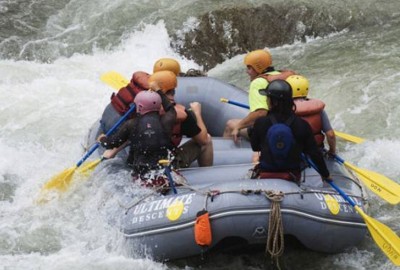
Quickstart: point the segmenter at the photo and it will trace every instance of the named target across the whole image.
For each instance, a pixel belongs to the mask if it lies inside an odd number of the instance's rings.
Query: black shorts
[[[201,153],[201,146],[192,139],[191,139],[182,145],[177,148],[176,153],[174,164],[174,167],[178,169],[181,168],[187,168],[196,160],[197,160]]]

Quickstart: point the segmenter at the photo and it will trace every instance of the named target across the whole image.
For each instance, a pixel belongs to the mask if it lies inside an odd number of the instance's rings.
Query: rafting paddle
[[[337,155],[333,156],[337,162],[344,165],[348,168],[356,173],[366,186],[376,194],[391,204],[398,204],[400,201],[400,185],[385,176],[375,172],[360,168],[359,168],[354,165],[347,162]]]
[[[115,71],[110,71],[105,73],[100,77],[101,81],[105,83],[115,89],[118,90],[130,83],[129,82],[129,81],[119,73]],[[101,157],[103,158],[98,159],[87,164],[80,168],[79,172],[86,175],[91,171],[95,169],[98,164],[106,158]]]
[[[63,171],[50,179],[43,187],[41,191],[40,199],[37,201],[41,202],[46,201],[45,197],[48,191],[52,189],[55,189],[62,192],[66,191],[70,185],[72,181],[72,177],[77,168],[81,166],[84,161],[99,147],[100,143],[96,142],[87,152],[76,164],[76,165]],[[134,103],[130,108],[118,121],[106,134],[107,137],[112,134],[128,117],[135,109]],[[101,159],[95,161],[91,163],[89,167],[96,165],[101,161]]]
[[[351,205],[364,220],[371,235],[375,242],[379,247],[386,255],[396,266],[400,266],[400,239],[395,232],[392,231],[389,227],[367,215],[355,202],[338,187],[334,182],[330,180],[325,180]],[[309,164],[318,172],[316,167],[310,159],[306,159]]]
[[[375,172],[364,169],[359,168],[345,161],[339,157],[335,156],[336,161],[344,165],[348,168],[356,172],[359,177],[364,183],[368,188],[385,200],[392,204],[398,204],[400,201],[400,185],[385,176]],[[360,143],[364,141],[364,139],[347,134],[335,131],[335,135],[343,136],[341,137],[356,143]],[[249,109],[249,106],[245,104],[223,98],[220,98],[221,102],[223,102],[238,106],[244,108]]]
[[[336,136],[353,143],[358,144],[362,143],[366,140],[363,138],[362,138],[352,135],[341,132],[334,130]]]
[[[343,139],[357,144],[361,143],[365,141],[365,139],[341,132],[335,131],[335,135]],[[221,102],[230,104],[234,105],[247,109],[249,109],[249,106],[245,104],[227,99],[225,98],[220,98],[220,100]]]
[[[100,77],[101,81],[102,81],[113,88],[117,90],[118,90],[130,83],[129,82],[127,79],[117,72],[113,71],[108,71],[110,72],[105,73]]]

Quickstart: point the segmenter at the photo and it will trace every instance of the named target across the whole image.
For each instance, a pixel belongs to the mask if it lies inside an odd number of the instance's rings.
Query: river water
[[[98,79],[102,74],[113,69],[128,77],[134,70],[145,70],[150,72],[155,59],[167,56],[179,59],[183,69],[202,68],[202,64],[181,55],[171,45],[171,32],[195,27],[191,22],[202,13],[234,6],[255,7],[264,2],[279,5],[284,1],[138,1],[118,0],[114,1],[78,0],[65,1],[55,0],[2,0],[0,4],[0,263],[0,269],[198,269],[268,269],[263,254],[223,255],[196,264],[190,261],[162,264],[134,253],[127,254],[122,237],[115,228],[107,223],[98,211],[100,194],[90,181],[78,183],[66,197],[46,205],[37,205],[35,201],[42,186],[50,177],[74,165],[82,155],[82,144],[89,127],[98,118],[109,101],[112,90]],[[347,27],[322,36],[307,36],[301,41],[270,48],[276,67],[296,70],[310,79],[310,96],[324,100],[334,129],[368,139],[365,143],[357,145],[339,141],[339,153],[344,159],[360,167],[376,171],[399,183],[400,175],[400,106],[400,47],[400,4],[396,1],[369,1],[370,7],[360,0],[350,4],[345,1],[335,2],[336,16],[341,4],[357,19],[350,20]],[[339,254],[323,254],[287,248],[283,258],[286,269],[396,269],[381,252],[369,235],[360,245]],[[243,88],[249,86],[242,53],[228,58],[208,71],[208,75],[219,78]],[[400,236],[400,211],[398,206],[389,205],[371,193],[369,216],[384,223]],[[328,3],[308,0],[303,2],[319,11],[329,10]]]

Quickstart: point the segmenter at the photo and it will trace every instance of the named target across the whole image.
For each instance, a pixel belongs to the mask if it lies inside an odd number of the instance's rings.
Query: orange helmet
[[[256,50],[247,54],[244,59],[244,63],[246,66],[250,66],[259,74],[261,74],[267,67],[271,66],[272,62],[272,58],[269,52],[264,50]]]
[[[179,62],[174,59],[170,58],[161,58],[155,62],[153,69],[153,73],[160,71],[168,70],[173,72],[176,76],[181,72],[181,70]]]
[[[156,72],[150,76],[148,80],[149,84],[154,81],[158,84],[161,90],[165,93],[170,90],[175,89],[177,85],[177,80],[176,76],[173,72],[168,70],[163,70],[165,71],[160,71]]]

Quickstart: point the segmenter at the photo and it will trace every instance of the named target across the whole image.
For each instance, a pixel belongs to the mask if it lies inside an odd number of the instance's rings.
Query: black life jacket
[[[173,149],[171,138],[162,125],[160,118],[161,116],[157,113],[148,113],[144,115],[138,115],[135,121],[132,134],[130,138],[131,144],[128,162],[132,164],[137,173],[144,173],[149,170],[159,168],[158,161],[161,159],[168,159],[169,150]]]
[[[295,118],[294,114],[283,123],[277,121],[274,115],[270,115],[270,119],[273,125],[267,131],[261,150],[262,154],[262,160],[260,160],[260,169],[262,170],[274,172],[280,172],[300,169],[300,150],[293,134],[291,127],[290,127]]]

